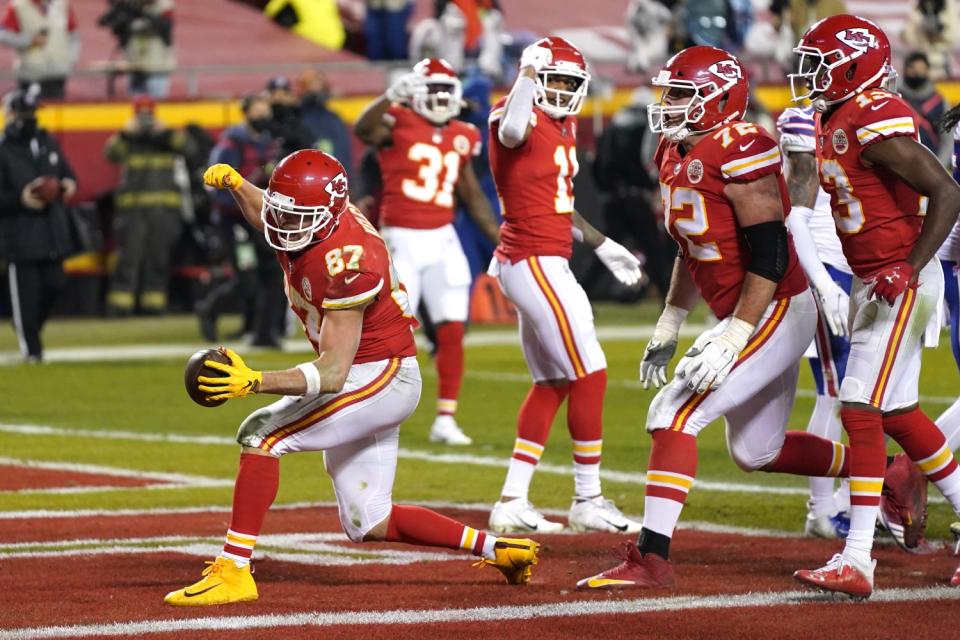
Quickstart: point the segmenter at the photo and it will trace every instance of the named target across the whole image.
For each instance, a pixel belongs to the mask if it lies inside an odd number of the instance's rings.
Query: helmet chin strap
[[[691,132],[689,128],[685,126],[683,126],[675,130],[668,132],[664,132],[664,135],[672,142],[681,142],[689,136]]]

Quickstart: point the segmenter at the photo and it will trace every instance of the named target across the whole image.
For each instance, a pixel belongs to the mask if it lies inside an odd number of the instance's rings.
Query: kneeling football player
[[[386,246],[374,227],[349,203],[346,172],[334,157],[316,150],[303,150],[286,157],[276,166],[266,192],[248,183],[230,165],[213,165],[203,176],[209,186],[231,190],[249,223],[264,232],[285,273],[290,304],[299,317],[318,358],[284,371],[254,371],[235,353],[227,349],[230,365],[207,360],[205,366],[222,371],[223,377],[199,377],[200,388],[210,400],[237,398],[260,392],[281,395],[282,399],[252,413],[240,426],[237,438],[243,448],[235,487],[231,522],[221,554],[205,569],[201,581],[166,595],[165,602],[174,605],[214,605],[258,599],[249,563],[266,514],[275,497],[279,482],[279,458],[287,453],[323,450],[326,469],[334,483],[343,530],[353,542],[386,541],[466,550],[481,558],[478,564],[496,566],[511,584],[527,583],[540,546],[529,539],[498,539],[422,507],[393,505],[391,495],[396,466],[400,425],[417,407],[422,385],[412,331],[413,321],[403,287],[396,278]]]

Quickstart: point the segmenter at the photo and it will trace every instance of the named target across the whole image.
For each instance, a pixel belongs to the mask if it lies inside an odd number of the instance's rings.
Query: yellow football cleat
[[[201,580],[185,588],[167,594],[164,599],[165,603],[176,606],[206,606],[258,600],[258,591],[249,564],[239,569],[233,561],[221,556],[206,564],[210,565],[203,571]]]
[[[521,585],[526,584],[530,581],[532,570],[532,565],[537,564],[540,544],[528,539],[499,538],[495,544],[494,549],[496,557],[492,560],[484,558],[473,565],[481,567],[489,565],[497,568],[506,578],[508,584]]]

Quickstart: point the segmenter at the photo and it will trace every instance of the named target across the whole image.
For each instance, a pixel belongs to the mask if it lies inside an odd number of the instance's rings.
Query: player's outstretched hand
[[[203,176],[204,183],[212,188],[235,190],[242,186],[243,178],[232,166],[221,163],[210,166],[205,172]]]
[[[648,389],[651,384],[658,389],[667,383],[667,366],[676,352],[677,344],[676,337],[665,342],[659,342],[655,336],[646,346],[640,366],[640,379],[643,389]]]
[[[520,68],[529,67],[533,68],[535,72],[539,72],[545,66],[551,64],[552,60],[552,52],[547,48],[539,46],[535,44],[531,44],[524,49],[521,55],[520,62]]]
[[[386,98],[392,102],[406,102],[416,94],[420,92],[426,92],[426,86],[424,76],[414,72],[408,72],[398,77],[385,92]]]
[[[822,308],[829,328],[832,334],[836,336],[848,336],[849,296],[839,285],[831,281],[830,283],[814,289]]]
[[[642,270],[640,261],[630,251],[610,238],[606,238],[595,250],[596,255],[620,282],[627,286],[636,286],[646,279]]]
[[[259,392],[263,377],[261,372],[250,369],[239,355],[229,348],[223,350],[230,361],[230,365],[212,360],[206,360],[203,366],[223,372],[226,376],[218,377],[201,376],[196,379],[200,384],[197,389],[207,394],[209,400],[213,401],[244,397]]]
[[[900,262],[881,269],[866,282],[873,285],[869,294],[870,298],[882,299],[892,307],[898,297],[904,293],[908,287],[916,286],[915,272],[912,266],[906,262]]]

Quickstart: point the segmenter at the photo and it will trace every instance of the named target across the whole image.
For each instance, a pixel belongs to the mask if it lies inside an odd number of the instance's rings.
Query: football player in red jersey
[[[551,37],[538,41],[523,51],[519,75],[508,97],[498,102],[490,113],[490,164],[505,218],[490,272],[519,311],[522,349],[534,383],[518,414],[518,432],[501,496],[488,521],[494,531],[558,531],[563,525],[546,520],[527,500],[529,486],[559,406],[568,399],[568,427],[573,440],[575,495],[570,511],[570,525],[574,530],[637,531],[640,524],[627,518],[602,494],[599,473],[602,442],[602,412],[606,383],[606,362],[594,329],[592,311],[587,296],[571,272],[568,261],[574,236],[589,245],[622,283],[635,286],[642,277],[638,261],[630,252],[589,225],[574,209],[572,180],[578,169],[576,154],[576,118],[587,93],[589,75],[583,55],[563,38]]]
[[[740,62],[727,51],[699,45],[685,50],[673,57],[652,83],[663,90],[661,102],[648,107],[651,131],[663,133],[656,155],[668,230],[680,247],[665,307],[641,361],[640,382],[659,387],[667,382],[666,369],[676,349],[680,325],[700,296],[721,322],[699,336],[677,365],[674,378],[653,399],[646,419],[653,441],[648,465],[643,527],[636,545],[628,543],[623,564],[577,583],[579,587],[596,589],[670,586],[675,580],[668,558],[670,542],[687,495],[694,482],[697,464],[696,435],[714,420],[724,417],[729,454],[741,469],[815,476],[847,475],[849,464],[845,446],[806,432],[786,430],[795,395],[801,357],[813,338],[817,316],[816,305],[783,221],[790,204],[778,143],[767,131],[742,119],[747,104],[748,82]]]
[[[200,389],[212,399],[240,398],[258,392],[285,396],[276,402],[253,412],[240,426],[237,438],[242,447],[230,525],[223,550],[197,583],[166,595],[165,602],[179,606],[223,604],[257,599],[258,593],[249,568],[254,545],[279,484],[279,460],[282,455],[302,451],[323,451],[325,467],[333,481],[344,531],[353,542],[386,541],[468,550],[501,571],[512,584],[528,583],[539,545],[530,540],[496,538],[424,508],[392,504],[391,494],[396,466],[400,424],[415,410],[422,387],[407,300],[383,240],[362,214],[349,203],[346,171],[334,157],[316,150],[302,150],[285,157],[275,168],[265,192],[244,180],[231,166],[221,164],[210,167],[203,178],[209,186],[231,190],[249,224],[262,231],[284,270],[288,297],[318,358],[284,371],[254,371],[235,353],[227,349],[230,365],[207,361],[206,366],[222,371],[224,377],[199,377]]]
[[[498,236],[497,222],[470,163],[481,151],[480,131],[471,124],[455,119],[461,108],[461,83],[452,67],[442,59],[424,59],[366,108],[354,127],[358,137],[377,148],[384,186],[380,211],[381,231],[415,312],[422,298],[436,331],[437,415],[430,432],[430,441],[465,446],[473,441],[464,434],[454,419],[464,372],[464,330],[468,314],[471,277],[468,263],[453,225],[456,195],[465,203],[467,210],[494,244]]]
[[[874,564],[871,550],[886,463],[885,433],[894,439],[944,495],[956,511],[960,511],[960,470],[939,429],[918,407],[921,336],[943,291],[943,278],[938,260],[931,260],[951,230],[960,212],[960,188],[931,153],[919,143],[915,113],[902,98],[881,88],[890,71],[890,47],[886,35],[872,22],[849,14],[827,17],[809,28],[794,51],[799,55],[799,69],[790,79],[795,101],[809,99],[816,112],[817,155],[821,185],[831,195],[831,207],[845,256],[855,276],[850,297],[851,349],[840,391],[841,419],[851,446],[851,525],[844,549],[820,569],[797,571],[796,579],[819,588],[867,598],[872,592]],[[906,526],[923,521],[922,504],[900,498],[892,508],[899,510]]]

